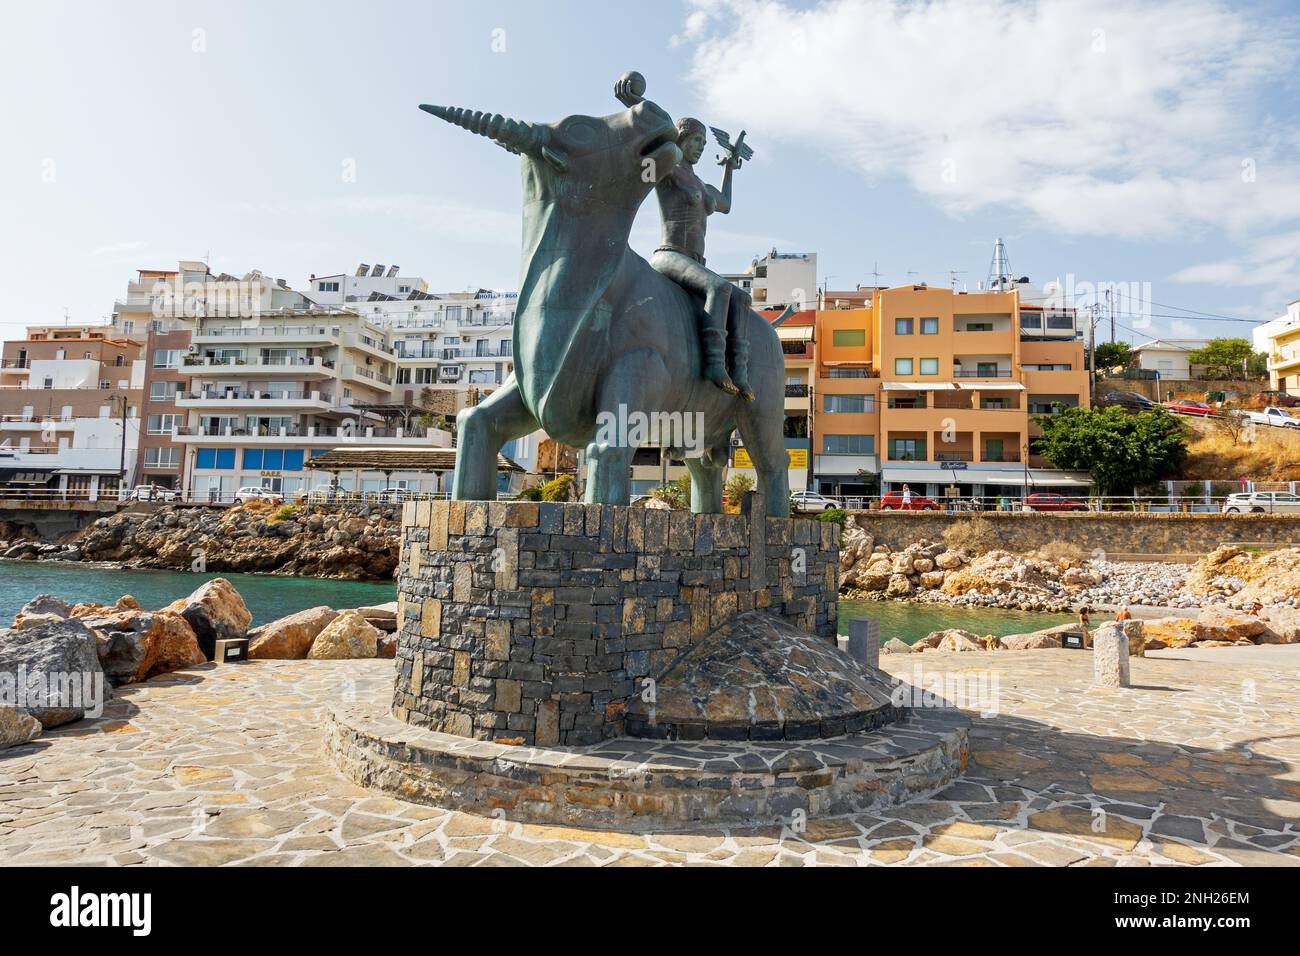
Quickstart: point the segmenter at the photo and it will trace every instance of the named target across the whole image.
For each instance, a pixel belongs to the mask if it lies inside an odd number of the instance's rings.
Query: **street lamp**
[[[120,501],[124,496],[126,488],[126,469],[125,465],[127,420],[128,404],[129,396],[124,395],[110,394],[109,401],[115,403],[121,401],[121,431],[118,496]]]

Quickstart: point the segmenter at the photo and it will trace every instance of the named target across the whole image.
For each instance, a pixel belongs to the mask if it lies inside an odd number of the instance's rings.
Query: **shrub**
[[[272,521],[279,522],[290,520],[296,514],[297,510],[296,506],[291,504],[282,504],[277,508],[272,517]]]
[[[820,513],[817,517],[818,521],[838,524],[843,527],[846,520],[847,514],[844,509],[836,508],[830,508]]]
[[[541,500],[549,502],[569,502],[572,496],[573,475],[562,475],[542,485]]]
[[[519,496],[520,500],[535,501],[542,501],[543,485],[540,483],[523,489]]]
[[[950,550],[962,550],[972,553],[982,553],[1000,547],[1002,543],[992,524],[984,517],[975,517],[952,523],[943,533],[944,542]]]
[[[684,491],[679,482],[675,481],[655,488],[650,492],[650,497],[666,503],[676,510],[685,509],[689,504],[689,483]]]

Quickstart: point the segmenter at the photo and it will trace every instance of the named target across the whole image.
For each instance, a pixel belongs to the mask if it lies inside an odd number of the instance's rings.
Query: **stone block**
[[[1130,656],[1129,639],[1122,629],[1111,623],[1101,625],[1093,634],[1093,648],[1095,681],[1098,686],[1112,688],[1125,688],[1131,686],[1129,660]]]

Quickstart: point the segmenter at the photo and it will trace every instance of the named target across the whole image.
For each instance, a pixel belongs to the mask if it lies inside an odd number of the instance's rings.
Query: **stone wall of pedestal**
[[[398,576],[399,623],[394,715],[407,723],[465,737],[540,746],[590,743],[622,735],[627,701],[688,648],[738,613],[761,608],[834,642],[838,583],[838,526],[809,519],[694,514],[637,507],[533,502],[439,502],[406,503],[403,515],[403,544]]]

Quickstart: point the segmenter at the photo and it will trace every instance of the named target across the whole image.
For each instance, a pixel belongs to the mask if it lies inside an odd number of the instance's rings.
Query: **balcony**
[[[227,375],[236,370],[239,375],[250,374],[284,374],[289,371],[293,376],[320,377],[329,377],[335,367],[335,361],[319,357],[303,357],[236,359],[220,359],[208,356],[186,356],[182,366],[183,370],[191,375]]]
[[[1013,372],[1010,368],[976,369],[963,368],[955,366],[952,374],[954,378],[1004,379],[1013,379]]]
[[[333,395],[316,391],[278,391],[274,392],[230,389],[221,391],[211,390],[177,393],[175,403],[178,408],[211,409],[223,409],[239,407],[249,407],[263,409],[300,409],[324,411],[335,408]]]
[[[392,385],[392,377],[362,366],[346,365],[342,369],[342,377],[346,379],[359,380],[387,387]]]
[[[374,426],[357,427],[317,425],[251,429],[240,427],[211,428],[199,425],[174,428],[172,432],[173,441],[183,444],[207,444],[317,446],[336,447],[352,443],[388,446],[415,446],[449,448],[452,444],[450,432],[438,429],[414,429],[410,431]]]
[[[196,344],[229,344],[246,340],[251,342],[304,343],[338,344],[341,332],[338,326],[299,325],[281,326],[248,326],[202,329],[193,334],[192,341]]]
[[[0,369],[17,371],[30,370],[31,359],[23,358],[25,359],[6,359],[0,360]]]

